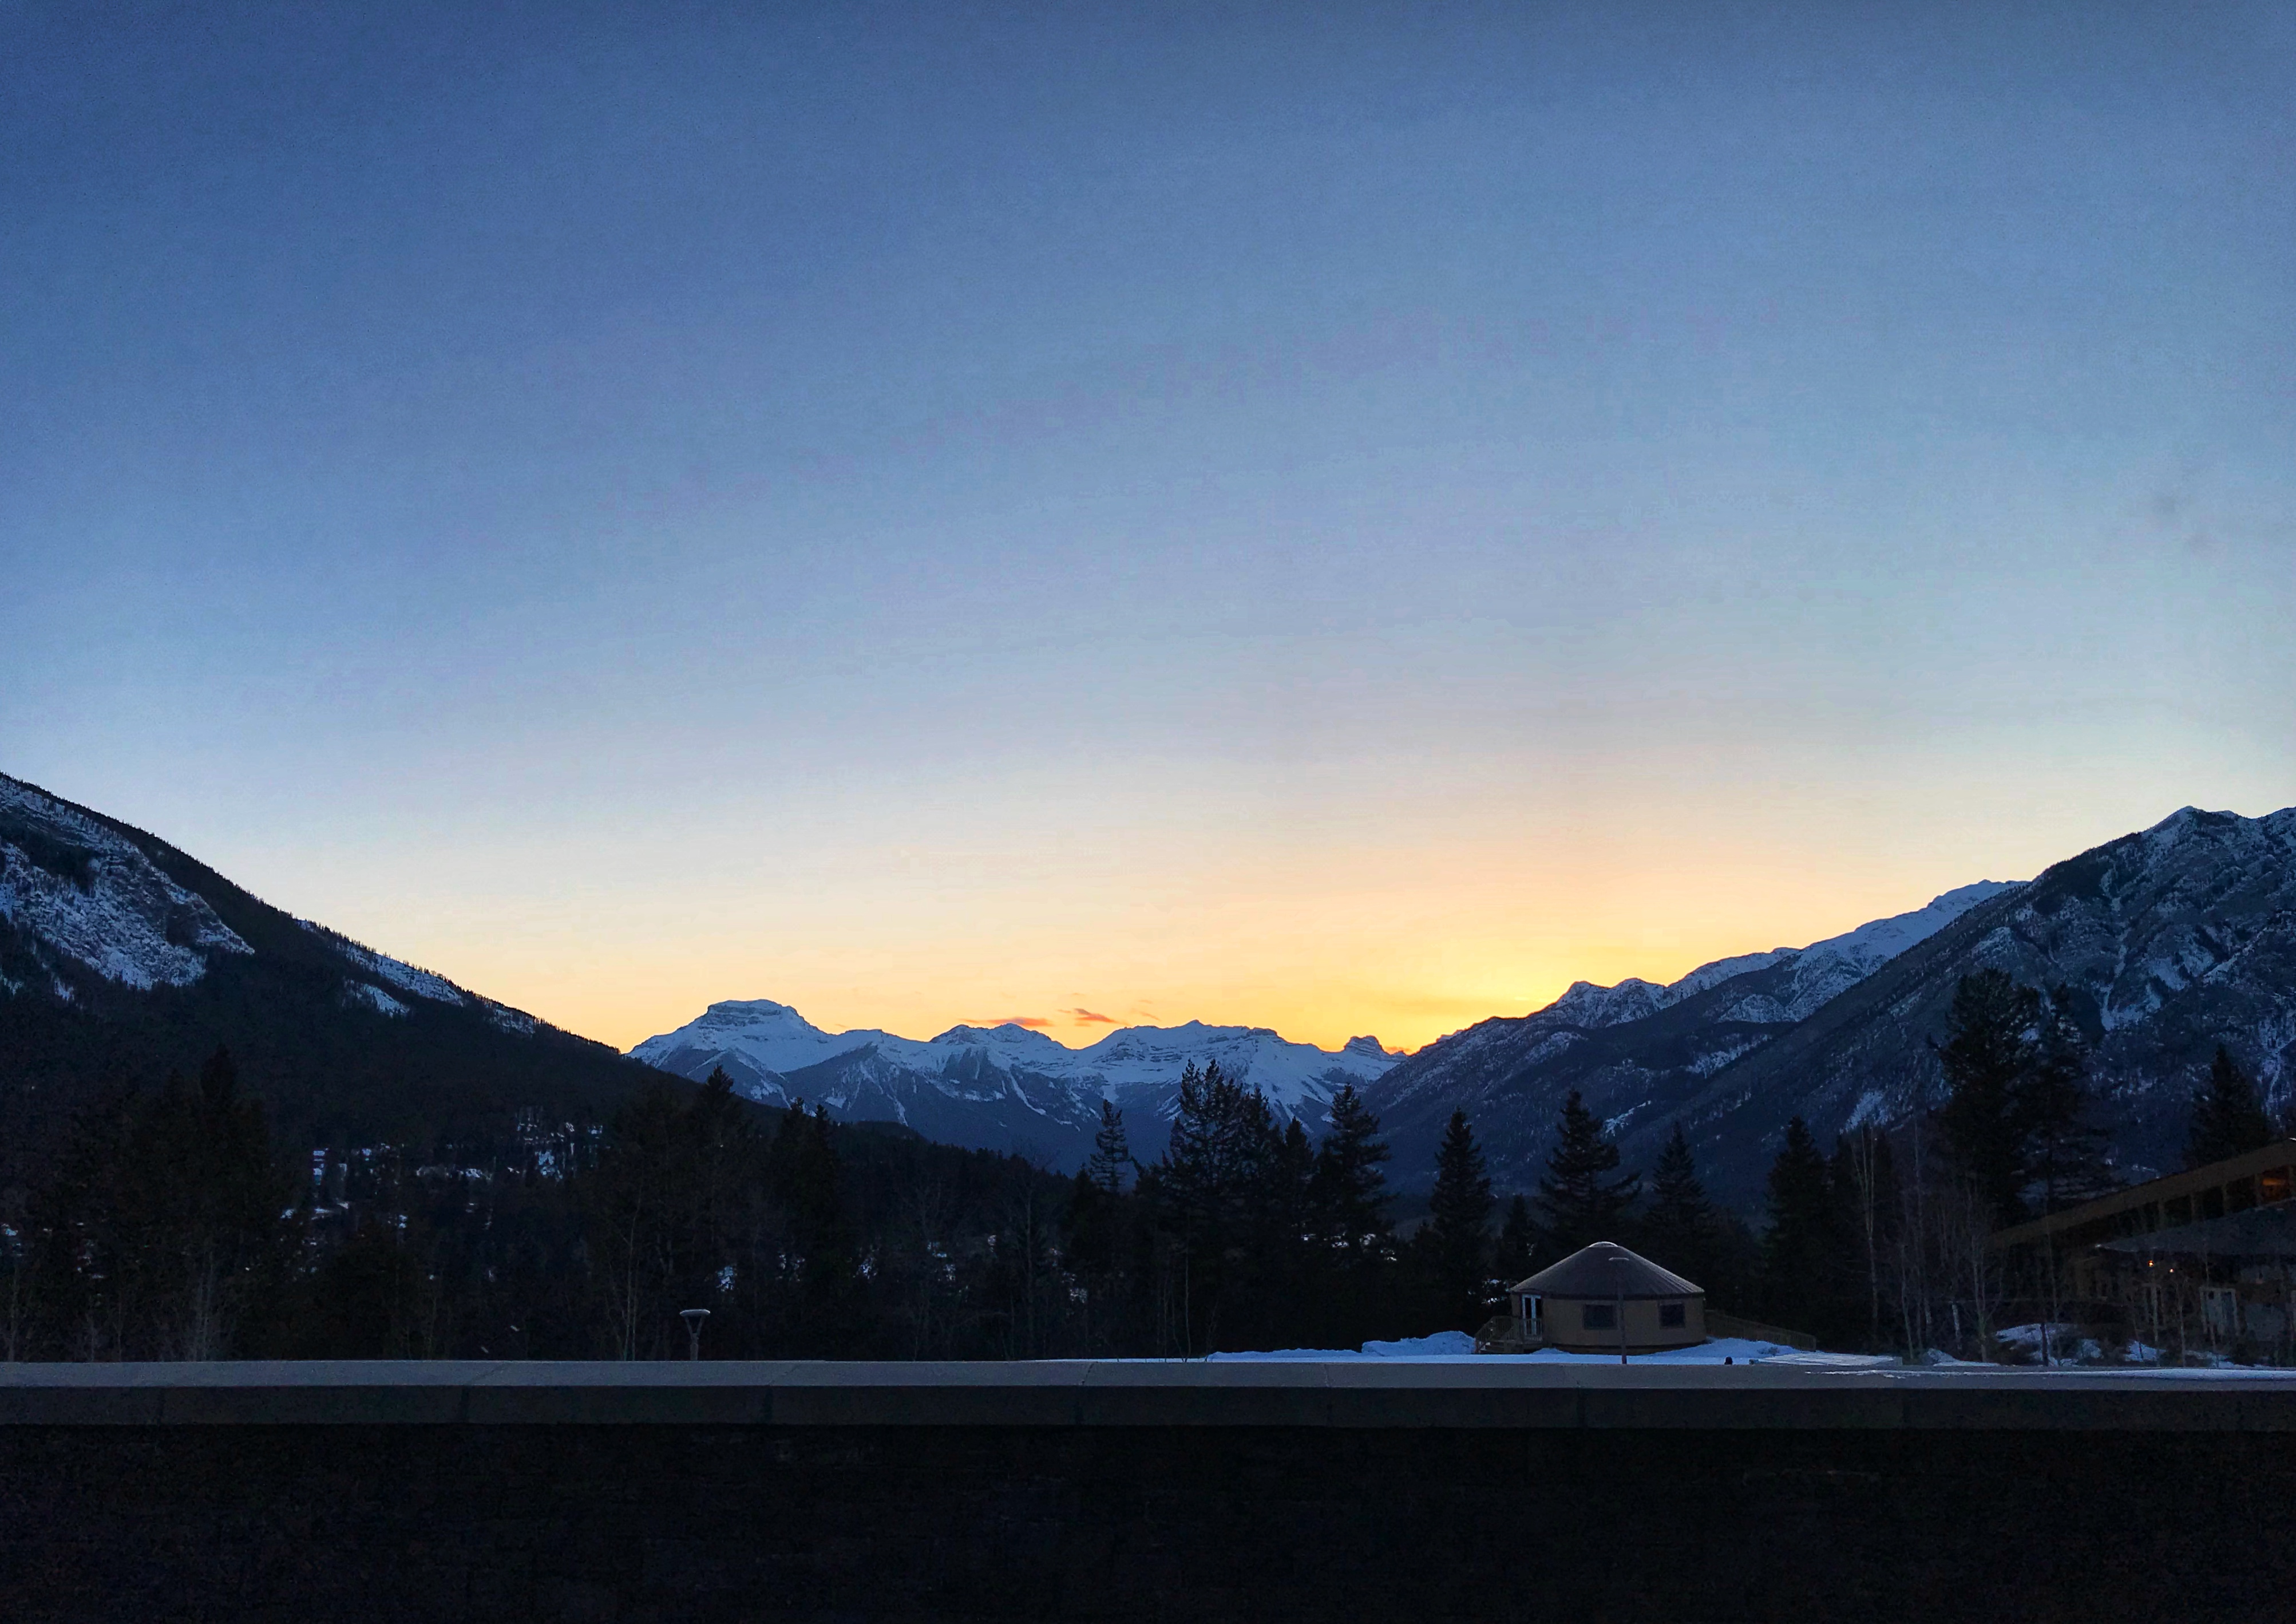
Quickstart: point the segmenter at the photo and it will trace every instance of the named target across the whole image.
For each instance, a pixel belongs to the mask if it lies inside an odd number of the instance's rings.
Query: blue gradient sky
[[[929,1033],[972,1018],[1206,1020],[1409,1043],[1598,980],[1826,935],[1978,877],[2013,878],[2190,802],[2257,814],[2296,800],[2296,16],[2282,7],[932,7],[269,9],[0,11],[0,767],[164,833],[268,898],[579,1030],[626,1045],[726,997],[777,997],[822,1022]]]

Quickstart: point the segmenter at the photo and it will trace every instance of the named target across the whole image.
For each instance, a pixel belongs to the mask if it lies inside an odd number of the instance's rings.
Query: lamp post
[[[710,1310],[704,1308],[689,1308],[681,1311],[680,1316],[685,1322],[689,1339],[689,1360],[698,1361],[700,1336],[702,1324],[709,1316]]]
[[[1620,1357],[1622,1366],[1628,1364],[1627,1331],[1623,1314],[1623,1289],[1627,1260],[1623,1255],[1614,1255],[1610,1259],[1614,1282],[1614,1322],[1618,1330]]]

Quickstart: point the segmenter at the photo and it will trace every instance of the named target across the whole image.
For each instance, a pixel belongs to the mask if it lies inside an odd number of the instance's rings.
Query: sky
[[[1563,990],[1827,936],[1979,878],[2013,879],[2191,804],[2259,816],[2296,798],[2296,7],[2150,5],[259,6],[0,7],[0,769],[164,836],[273,903],[620,1047],[734,997],[773,997],[831,1029],[1025,1019],[1073,1045],[1121,1024],[1201,1020],[1406,1047]]]

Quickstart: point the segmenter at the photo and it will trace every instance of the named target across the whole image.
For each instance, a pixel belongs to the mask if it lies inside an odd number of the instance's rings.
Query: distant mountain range
[[[219,1042],[233,1048],[245,1082],[269,1102],[283,1141],[306,1144],[341,1134],[354,1142],[501,1132],[519,1106],[581,1117],[607,1111],[652,1074],[611,1050],[270,906],[163,841],[20,781],[0,775],[0,1161],[48,1142],[73,1110],[107,1087],[156,1085],[170,1070],[192,1073]]]
[[[1133,1152],[1144,1161],[1161,1152],[1184,1067],[1213,1062],[1259,1088],[1276,1110],[1320,1132],[1331,1096],[1342,1085],[1366,1088],[1398,1063],[1373,1037],[1356,1037],[1336,1052],[1288,1041],[1267,1029],[1202,1025],[1119,1028],[1083,1050],[1068,1049],[1040,1032],[1013,1023],[989,1028],[960,1025],[925,1041],[874,1030],[823,1031],[782,1004],[756,1000],[718,1003],[689,1024],[636,1046],[631,1057],[697,1080],[721,1066],[747,1097],[780,1105],[799,1098],[824,1105],[840,1119],[900,1121],[935,1140],[978,1148],[1020,1149],[1072,1168],[1089,1152],[1103,1098],[1125,1111]]]
[[[1629,1166],[1647,1166],[1676,1122],[1685,1127],[1718,1196],[1751,1205],[1789,1117],[1801,1114],[1823,1137],[1857,1123],[1894,1124],[1942,1091],[1931,1046],[1959,977],[1988,965],[2044,988],[2064,987],[2095,1048],[2097,1079],[2130,1173],[2172,1164],[2190,1097],[2220,1040],[2285,1103],[2296,1070],[2296,808],[2258,819],[2192,810],[2063,861],[2025,884],[1982,881],[1825,941],[1715,961],[1671,983],[1576,984],[1544,1010],[1484,1021],[1401,1058],[1367,1037],[1328,1051],[1247,1027],[1126,1028],[1076,1051],[1022,1026],[956,1027],[926,1041],[868,1029],[831,1034],[774,1001],[725,1002],[623,1056],[266,904],[152,835],[0,775],[0,1155],[36,1142],[98,1089],[191,1070],[217,1042],[229,1042],[290,1140],[496,1132],[514,1107],[599,1115],[659,1070],[696,1080],[721,1065],[753,1100],[820,1102],[843,1120],[894,1122],[945,1144],[1024,1152],[1073,1168],[1088,1150],[1103,1098],[1119,1105],[1143,1161],[1161,1151],[1183,1067],[1215,1060],[1318,1132],[1335,1089],[1353,1083],[1382,1115],[1406,1192],[1429,1182],[1436,1138],[1455,1109],[1472,1119],[1502,1191],[1534,1185],[1563,1096],[1574,1087],[1610,1122]]]

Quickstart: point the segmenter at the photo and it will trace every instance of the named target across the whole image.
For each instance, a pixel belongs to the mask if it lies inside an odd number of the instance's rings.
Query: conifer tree
[[[1283,1202],[1275,1193],[1285,1141],[1262,1094],[1226,1077],[1216,1061],[1199,1068],[1192,1061],[1183,1071],[1171,1136],[1164,1155],[1141,1181],[1159,1227],[1176,1251],[1182,1275],[1182,1339],[1191,1353],[1221,1347],[1222,1338],[1245,1335],[1263,1320],[1270,1307],[1259,1272]]]
[[[1862,1329],[1869,1349],[1882,1346],[1884,1260],[1896,1246],[1901,1213],[1901,1200],[1890,1138],[1868,1124],[1840,1135],[1829,1170],[1836,1223],[1841,1226],[1837,1256],[1843,1275],[1835,1300],[1845,1332],[1862,1317]]]
[[[1390,1230],[1389,1197],[1381,1164],[1390,1159],[1390,1147],[1378,1136],[1379,1120],[1365,1106],[1351,1083],[1340,1088],[1330,1106],[1331,1130],[1318,1147],[1313,1177],[1313,1197],[1318,1227],[1327,1243],[1347,1259],[1374,1254],[1384,1248]]]
[[[1420,1237],[1438,1313],[1447,1321],[1479,1317],[1488,1254],[1488,1217],[1494,1200],[1484,1156],[1464,1111],[1454,1111],[1438,1151],[1436,1179],[1431,1200],[1430,1218]]]
[[[39,1243],[35,1284],[53,1346],[83,1358],[214,1358],[253,1349],[284,1293],[291,1240],[281,1218],[291,1191],[271,1161],[266,1115],[259,1101],[240,1095],[235,1062],[221,1046],[204,1062],[195,1086],[173,1074],[157,1095],[119,1095],[80,1120],[55,1183],[33,1203],[32,1226]]]
[[[1565,1256],[1595,1241],[1612,1239],[1641,1192],[1640,1175],[1631,1174],[1613,1180],[1604,1177],[1620,1165],[1620,1153],[1576,1089],[1566,1099],[1558,1127],[1558,1140],[1547,1156],[1547,1172],[1540,1178],[1538,1202],[1546,1231],[1559,1256]]]
[[[2272,1142],[2276,1134],[2251,1081],[2221,1044],[2216,1050],[2207,1087],[2194,1095],[2185,1155],[2186,1167],[2198,1167],[2265,1146]]]
[[[1535,1272],[1538,1238],[1526,1198],[1519,1193],[1512,1197],[1496,1243],[1496,1261],[1498,1275],[1511,1284]]]
[[[1833,1300],[1836,1294],[1841,1239],[1827,1161],[1803,1119],[1797,1115],[1789,1121],[1783,1146],[1767,1177],[1767,1201],[1769,1227],[1763,1240],[1763,1292],[1769,1312],[1789,1325],[1824,1335],[1831,1327]]]
[[[1937,1051],[1951,1093],[1939,1114],[1939,1124],[1961,1169],[1999,1225],[2013,1224],[2026,1216],[2021,1193],[2026,1181],[2026,1134],[2020,1097],[2037,1057],[2034,1030],[2039,1017],[2039,997],[1998,969],[1986,969],[1959,980],[1949,1012],[1948,1040]]]
[[[2040,1023],[2040,1033],[2019,1092],[2016,1112],[2025,1148],[2025,1182],[2036,1188],[2044,1214],[2088,1201],[2111,1190],[2118,1182],[2105,1156],[2106,1135],[2095,1120],[2095,1103],[2088,1081],[2090,1054],[2087,1040],[2070,1013],[2072,995],[2062,985],[2054,992]]]
[[[831,1136],[832,1121],[824,1106],[806,1107],[795,1101],[785,1113],[768,1152],[769,1179],[774,1197],[785,1219],[792,1243],[799,1313],[810,1325],[802,1334],[816,1347],[831,1347],[856,1283],[858,1259],[845,1203],[842,1167]]]
[[[1678,1121],[1652,1168],[1649,1203],[1642,1226],[1644,1241],[1653,1260],[1713,1291],[1718,1227],[1713,1208],[1697,1175],[1694,1155]]]
[[[1113,1196],[1122,1191],[1126,1168],[1135,1165],[1130,1152],[1121,1111],[1104,1097],[1100,1105],[1100,1122],[1086,1171],[1092,1182],[1104,1193]]]

